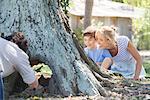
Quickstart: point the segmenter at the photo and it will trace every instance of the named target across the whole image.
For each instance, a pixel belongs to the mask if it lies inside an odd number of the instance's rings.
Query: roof
[[[110,17],[121,17],[134,18],[138,18],[143,16],[144,14],[144,10],[136,7],[133,7],[130,5],[125,4],[111,1],[105,0],[94,0],[93,8],[92,12],[92,16]],[[74,6],[70,7],[69,12],[70,14],[78,16],[84,16],[85,2],[85,0],[72,0],[73,5]]]

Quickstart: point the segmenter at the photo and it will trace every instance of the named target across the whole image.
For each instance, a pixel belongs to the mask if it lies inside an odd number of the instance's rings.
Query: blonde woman
[[[111,71],[113,72],[122,74],[125,78],[133,78],[134,80],[138,80],[145,77],[145,71],[143,67],[142,66],[142,61],[140,56],[137,50],[133,45],[129,39],[128,37],[124,36],[116,36],[115,32],[116,33],[114,28],[112,27],[106,26],[102,26],[100,30],[97,31],[95,35],[98,42],[100,46],[100,48],[107,49],[108,49],[111,55],[112,55],[112,59],[113,63],[111,66]],[[106,69],[107,70],[109,66],[103,66],[105,70]]]

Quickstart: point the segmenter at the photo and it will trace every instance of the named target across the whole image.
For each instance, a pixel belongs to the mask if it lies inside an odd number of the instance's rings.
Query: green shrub
[[[150,42],[150,33],[144,33],[144,34],[137,36],[137,48],[140,50],[150,50],[150,44],[149,46]]]
[[[145,60],[143,63],[143,65],[145,69],[146,73],[146,77],[149,77],[150,79],[150,60]]]

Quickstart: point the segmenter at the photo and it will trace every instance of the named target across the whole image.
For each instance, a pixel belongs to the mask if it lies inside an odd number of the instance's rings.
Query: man
[[[28,59],[29,59],[28,55],[21,49],[19,47],[23,42],[24,44],[24,38],[23,33],[19,32],[17,33],[13,33],[15,34],[10,41],[5,40],[7,39],[0,38],[0,48],[1,46],[0,53],[0,57],[2,61],[2,65],[4,66],[4,71],[2,75],[4,77],[6,77],[10,75],[16,71],[20,72],[19,73],[22,77],[24,82],[28,84],[31,88],[37,88],[38,86],[38,79],[37,79],[33,70],[31,67]]]

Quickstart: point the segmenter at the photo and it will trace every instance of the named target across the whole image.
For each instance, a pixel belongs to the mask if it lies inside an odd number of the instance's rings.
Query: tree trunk
[[[84,29],[85,29],[89,26],[91,25],[91,17],[92,13],[93,3],[95,1],[91,0],[84,0],[86,1],[85,4],[85,9],[84,22]]]
[[[77,50],[77,46],[80,47],[71,31],[68,25],[68,22],[62,11],[60,7],[59,0],[5,0],[1,0],[0,3],[0,32],[2,32],[8,35],[9,34],[15,31],[20,31],[24,32],[27,37],[29,41],[29,50],[28,54],[29,54],[31,58],[37,58],[50,66],[53,72],[53,76],[50,80],[49,89],[51,94],[57,94],[65,96],[67,96],[71,94],[73,95],[77,95],[81,93],[87,95],[101,95],[106,96],[106,94],[105,89],[101,86],[99,81],[96,79],[91,70],[93,68],[95,68],[94,71],[96,71],[96,66],[92,64],[94,63],[89,63],[91,66],[86,65],[89,64],[85,60],[85,56],[82,49],[80,48],[80,54],[78,48]],[[96,73],[99,73],[98,69]]]

